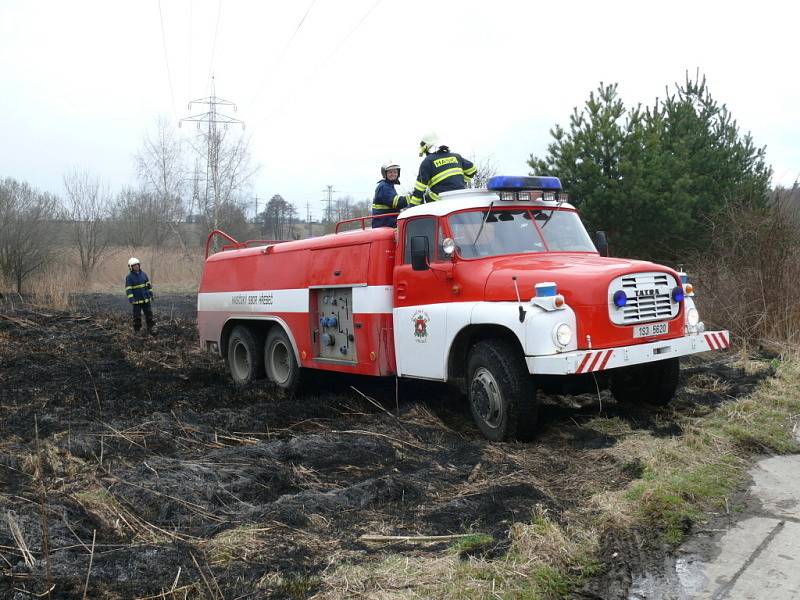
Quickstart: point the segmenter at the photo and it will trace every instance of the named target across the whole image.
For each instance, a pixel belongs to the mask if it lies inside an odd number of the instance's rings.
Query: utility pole
[[[328,195],[321,201],[326,202],[325,217],[326,222],[331,223],[333,220],[333,194],[338,191],[333,189],[333,185],[328,185],[322,191]]]
[[[310,203],[308,200],[306,203],[306,209],[307,233],[307,237],[310,238],[313,236],[312,231],[312,223],[311,216]]]
[[[232,106],[235,113],[237,109],[236,104],[215,95],[215,88],[214,75],[211,79],[211,95],[205,98],[190,101],[187,107],[191,110],[193,104],[203,104],[209,106],[209,110],[204,113],[190,116],[180,120],[179,126],[184,122],[196,122],[199,131],[202,123],[208,126],[205,134],[207,147],[205,202],[207,207],[211,200],[213,208],[212,215],[212,225],[215,230],[218,226],[220,203],[220,183],[219,178],[221,133],[218,127],[221,124],[224,130],[231,124],[240,125],[244,128],[244,122],[219,112],[217,106]],[[209,199],[209,181],[210,179],[213,198]]]
[[[255,212],[253,222],[258,222],[258,217],[259,213],[258,210],[259,202],[259,198],[257,195],[252,199],[254,199],[255,207]]]

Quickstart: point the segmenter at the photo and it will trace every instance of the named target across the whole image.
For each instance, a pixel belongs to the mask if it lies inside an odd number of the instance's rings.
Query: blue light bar
[[[547,191],[561,191],[562,189],[560,181],[558,177],[548,176],[494,176],[489,179],[487,186],[487,190],[498,191],[524,191],[528,190]]]

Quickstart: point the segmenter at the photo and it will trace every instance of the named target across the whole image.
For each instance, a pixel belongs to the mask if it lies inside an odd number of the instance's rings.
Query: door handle
[[[407,287],[406,283],[398,283],[396,287],[397,297],[397,298],[401,300],[405,300],[406,298]]]

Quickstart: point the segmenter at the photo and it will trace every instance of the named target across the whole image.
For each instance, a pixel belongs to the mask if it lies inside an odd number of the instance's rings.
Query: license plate
[[[669,324],[665,322],[663,323],[657,323],[634,326],[633,329],[633,338],[639,338],[657,336],[669,333]]]

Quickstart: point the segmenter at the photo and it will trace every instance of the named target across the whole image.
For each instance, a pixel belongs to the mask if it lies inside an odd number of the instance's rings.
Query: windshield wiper
[[[545,219],[543,224],[540,226],[543,228],[548,224],[553,215],[555,211],[559,209],[563,201],[563,200],[558,199],[556,207],[552,208],[549,214]]]
[[[476,245],[479,238],[481,234],[485,224],[491,212],[492,206],[493,208],[494,201],[492,201],[489,206],[487,211],[485,214],[480,227],[472,244],[474,246]]]

